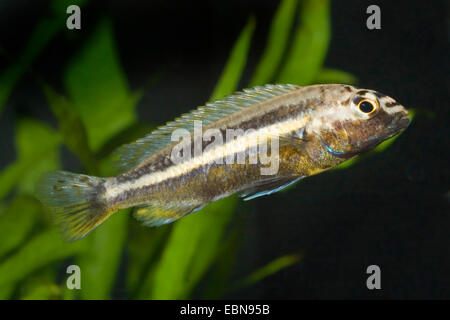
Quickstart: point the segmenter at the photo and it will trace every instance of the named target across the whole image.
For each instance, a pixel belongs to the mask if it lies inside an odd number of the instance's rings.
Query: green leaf
[[[352,158],[342,163],[331,169],[332,170],[336,170],[345,169],[352,166],[353,165],[359,160],[359,157],[354,157],[356,158]]]
[[[54,91],[50,86],[44,83],[40,83],[45,96],[51,109],[57,118],[60,130],[65,143],[72,152],[79,157],[90,172],[95,171],[95,161],[94,156],[90,148],[88,143],[86,129],[82,121],[69,101],[63,96]]]
[[[9,193],[15,186],[19,185],[21,192],[33,193],[35,184],[40,175],[44,172],[58,168],[59,164],[57,148],[62,138],[47,126],[35,120],[27,119],[21,119],[18,124],[16,130],[15,144],[16,146],[17,160],[0,173],[0,200]]]
[[[238,220],[238,224],[233,226],[233,228],[228,236],[224,239],[223,244],[219,249],[218,247],[217,257],[211,270],[208,274],[209,275],[202,280],[202,286],[201,299],[219,299],[223,297],[226,292],[230,290],[230,280],[236,260],[238,256],[240,245],[242,240],[243,228],[243,215],[235,215]]]
[[[324,84],[329,83],[344,84],[348,84],[352,85],[357,84],[358,80],[355,76],[347,72],[335,69],[331,69],[323,68],[319,73],[316,78],[315,83],[322,83]]]
[[[151,284],[146,286],[141,293],[140,298],[165,299],[180,299],[187,298],[198,283],[201,278],[212,264],[216,256],[217,249],[223,241],[224,230],[228,225],[233,213],[236,203],[236,197],[230,197],[211,204],[199,212],[178,221],[173,228],[170,237],[159,262],[149,273],[146,282]],[[255,24],[253,16],[244,28],[235,44],[219,81],[212,95],[211,100],[217,99],[231,93],[236,90],[242,73],[245,67]],[[151,286],[151,292],[144,290]]]
[[[61,299],[63,290],[66,286],[66,280],[69,275],[66,274],[62,279],[63,287],[58,286],[56,282],[59,266],[61,265],[64,270],[63,273],[67,267],[66,265],[58,263],[58,268],[55,268],[55,263],[42,267],[38,272],[34,272],[21,281],[17,291],[18,299],[27,300],[38,300]]]
[[[0,114],[2,111],[6,102],[17,82],[30,67],[33,62],[36,58],[56,35],[60,30],[66,27],[66,23],[65,22],[67,18],[66,9],[69,4],[76,4],[80,6],[87,2],[86,0],[53,0],[51,4],[54,10],[51,17],[39,21],[35,27],[34,27],[31,35],[21,54],[7,67],[5,71],[0,74]]]
[[[225,229],[229,222],[236,204],[236,197],[230,197],[216,202],[209,205],[204,209],[197,213],[184,218],[174,226],[169,240],[160,261],[155,269],[151,299],[186,299],[204,274],[211,265],[216,257],[217,251],[223,241]]]
[[[65,72],[65,85],[70,100],[86,126],[89,144],[92,149],[96,151],[113,136],[136,121],[135,106],[142,93],[130,93],[125,75],[120,65],[113,34],[111,22],[105,18],[97,27],[81,52],[75,56]]]
[[[33,197],[22,196],[14,199],[10,205],[4,209],[0,211],[0,234],[3,235],[0,244],[0,257],[19,246],[29,234],[36,220],[37,216],[41,209],[41,206]]]
[[[59,19],[53,18],[55,19],[45,19],[41,21],[35,26],[28,42],[21,54],[7,67],[5,71],[0,74],[0,114],[6,102],[17,82],[22,76],[25,71],[29,68],[34,60],[41,52],[49,42],[57,33],[62,28],[58,24]]]
[[[124,73],[120,65],[113,33],[113,29],[110,20],[104,18],[98,25],[82,50],[74,58],[67,68],[64,80],[69,99],[85,125],[90,148],[96,152],[113,137],[136,122],[135,106],[142,93],[131,93]],[[128,211],[123,211],[115,214],[84,240],[88,245],[88,250],[79,256],[77,260],[82,270],[85,287],[81,292],[81,297],[87,299],[102,299],[109,298],[120,262],[127,231]],[[98,174],[103,175],[110,171],[103,164]]]
[[[239,288],[247,286],[252,285],[280,271],[281,270],[293,265],[298,262],[302,257],[298,254],[293,254],[289,255],[286,255],[276,259],[275,260],[260,268],[251,273],[251,274],[239,282],[235,287]]]
[[[290,83],[302,85],[311,84],[316,78],[321,68],[327,52],[330,36],[330,6],[328,0],[305,0],[301,2],[301,8],[298,25],[295,32],[292,46],[288,53],[287,59],[282,67],[278,78],[278,82],[283,83]]]
[[[16,287],[14,283],[11,284],[0,286],[0,300],[5,300],[10,299]]]
[[[265,50],[257,66],[254,74],[250,83],[250,87],[258,85],[263,85],[272,81],[277,70],[280,64],[287,46],[290,32],[292,28],[295,16],[296,9],[298,5],[298,0],[282,0],[272,20]]]
[[[37,235],[24,245],[23,245],[19,251],[0,263],[0,288],[14,283],[25,278],[33,272],[55,261],[63,259],[74,255],[82,250],[84,243],[80,241],[79,242],[67,243],[62,242],[61,237],[53,227],[51,230],[43,232]]]
[[[113,215],[98,228],[91,233],[84,239],[80,241],[86,245],[87,249],[82,252],[76,259],[77,263],[81,269],[83,288],[80,292],[82,299],[109,299],[114,284],[121,259],[124,245],[127,233],[127,223],[129,219],[129,210],[122,210]]]
[[[252,37],[255,27],[255,21],[254,17],[251,17],[241,33],[232,50],[221,76],[211,96],[210,100],[216,100],[234,92],[237,89],[241,76],[246,65],[248,53],[250,46]]]
[[[61,288],[57,285],[52,283],[48,283],[48,284],[37,285],[30,290],[27,294],[22,297],[21,296],[21,300],[50,300],[57,299],[61,297],[62,292]]]
[[[129,231],[130,237],[127,243],[128,260],[127,273],[127,288],[133,297],[140,292],[148,292],[151,285],[151,283],[146,282],[142,283],[142,279],[145,279],[149,269],[153,267],[164,244],[166,244],[171,229],[173,225],[171,224],[151,229],[142,225],[137,220],[133,219],[130,223],[131,226]]]

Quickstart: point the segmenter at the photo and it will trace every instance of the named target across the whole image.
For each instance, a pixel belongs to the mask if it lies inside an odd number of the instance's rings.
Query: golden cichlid
[[[155,226],[169,223],[201,208],[209,203],[236,193],[248,199],[273,193],[305,177],[313,175],[334,167],[346,160],[356,156],[404,130],[410,123],[407,110],[392,98],[373,90],[359,89],[348,85],[332,84],[305,86],[288,85],[259,86],[236,93],[216,102],[206,104],[157,129],[141,139],[120,148],[118,153],[124,173],[114,177],[101,178],[61,171],[51,172],[43,176],[37,187],[37,197],[53,212],[65,238],[69,240],[76,240],[84,236],[118,210],[136,206],[135,216],[146,225]]]

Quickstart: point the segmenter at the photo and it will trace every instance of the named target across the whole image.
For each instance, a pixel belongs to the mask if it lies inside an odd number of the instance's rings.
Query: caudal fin
[[[109,217],[112,213],[101,200],[100,196],[104,190],[103,185],[105,179],[96,177],[62,171],[48,172],[41,178],[36,187],[36,195],[41,202],[53,213],[56,222],[59,226],[63,236],[66,240],[73,241],[82,238]]]

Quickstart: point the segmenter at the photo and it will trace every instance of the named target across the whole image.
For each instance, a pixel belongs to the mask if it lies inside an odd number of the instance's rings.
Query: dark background
[[[347,170],[334,171],[306,179],[289,191],[249,202],[240,210],[245,216],[244,240],[234,276],[239,278],[281,255],[299,252],[303,255],[301,262],[270,277],[255,286],[228,294],[228,298],[314,299],[323,298],[450,298],[450,216],[448,116],[449,100],[449,51],[450,29],[448,1],[360,1],[352,0],[332,2],[332,38],[325,66],[349,71],[358,77],[360,87],[375,89],[394,97],[406,107],[418,110],[415,120],[409,128],[387,151],[364,160]],[[265,0],[189,1],[96,1],[82,10],[82,30],[74,34],[70,42],[63,33],[54,39],[33,65],[33,71],[42,76],[58,90],[62,90],[61,75],[67,61],[93,29],[98,18],[106,14],[112,17],[122,64],[133,89],[145,86],[145,94],[138,107],[141,122],[160,124],[205,102],[215,85],[234,41],[250,15],[256,16],[257,27],[242,86],[246,82],[263,50],[270,20],[279,2]],[[13,141],[14,119],[25,114],[55,123],[43,97],[30,75],[24,75],[0,118],[0,168],[4,167],[15,158]],[[47,10],[47,1],[10,0],[0,2],[0,42],[10,57],[21,51],[34,25]],[[369,291],[366,287],[366,267],[372,264],[380,265],[382,274],[382,290]],[[365,9],[371,4],[378,4],[381,8],[381,30],[367,30]],[[1,59],[0,69],[8,63]],[[152,81],[154,75],[158,75],[158,81]]]

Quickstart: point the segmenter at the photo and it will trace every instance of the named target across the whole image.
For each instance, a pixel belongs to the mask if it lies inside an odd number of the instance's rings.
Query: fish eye
[[[358,107],[358,108],[362,113],[369,114],[373,113],[376,109],[376,107],[371,101],[367,100],[363,100],[359,102]]]

